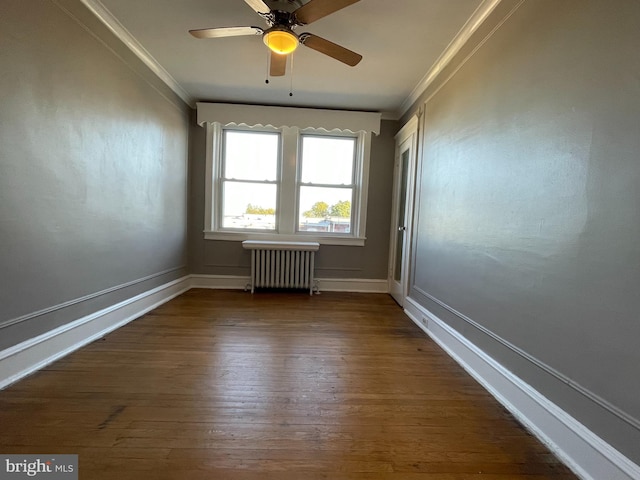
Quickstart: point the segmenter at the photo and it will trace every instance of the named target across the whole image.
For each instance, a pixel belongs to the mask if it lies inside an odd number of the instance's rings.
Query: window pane
[[[298,230],[310,232],[347,233],[351,233],[351,205],[353,192],[352,188],[328,188],[301,186],[300,191],[300,213]]]
[[[226,181],[224,185],[222,219],[222,228],[247,229],[258,229],[275,230],[276,216],[277,186],[273,184],[260,184]]]
[[[267,181],[275,181],[277,176],[278,151],[279,143],[279,134],[274,133],[234,131],[225,130],[224,149],[224,177],[228,179],[237,179]]]
[[[355,138],[345,138],[314,136],[302,136],[302,175],[301,179],[303,183],[351,185],[353,181],[353,170],[355,147]]]

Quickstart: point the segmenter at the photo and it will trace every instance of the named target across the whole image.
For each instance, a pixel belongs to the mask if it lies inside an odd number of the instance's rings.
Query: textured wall
[[[316,257],[316,277],[324,278],[387,279],[387,274],[392,182],[395,145],[394,138],[398,124],[394,121],[382,121],[380,135],[372,137],[366,232],[367,239],[364,247],[331,246],[323,245]],[[191,216],[190,221],[190,268],[192,273],[215,275],[231,275],[248,276],[250,272],[250,255],[239,242],[203,240],[204,220],[205,184],[205,129],[193,123],[192,128]]]
[[[0,349],[185,274],[186,268],[186,207],[187,189],[188,107],[176,101],[151,80],[147,81],[139,61],[131,65],[124,48],[97,24],[90,24],[101,40],[86,31],[81,19],[97,22],[78,1],[14,0],[3,1],[0,19],[0,233],[0,339]]]
[[[640,2],[633,0],[604,2],[597,0],[528,0],[426,104],[424,137],[415,258],[415,279],[411,295],[635,461],[640,462],[640,385],[639,379],[640,298],[637,293],[640,282],[640,60],[636,50],[640,40]]]

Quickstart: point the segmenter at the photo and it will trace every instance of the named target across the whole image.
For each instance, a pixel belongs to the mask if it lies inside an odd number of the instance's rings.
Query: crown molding
[[[503,0],[483,0],[481,3],[447,47],[401,105],[398,117],[402,117],[427,89],[461,49],[501,2]]]
[[[397,121],[401,118],[401,114],[400,116],[397,111],[382,111],[381,114],[381,120],[384,120]]]
[[[158,62],[136,39],[99,0],[80,0],[89,10],[93,14],[125,45],[161,80],[189,106],[195,109],[195,101],[180,85]]]

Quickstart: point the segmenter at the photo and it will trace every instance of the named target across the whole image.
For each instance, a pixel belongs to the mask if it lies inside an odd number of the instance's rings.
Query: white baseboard
[[[640,467],[634,463],[563,410],[501,365],[428,310],[409,298],[405,301],[405,313],[486,389],[524,425],[581,478],[585,480],[640,480]]]
[[[388,281],[385,279],[381,280],[375,279],[350,279],[328,278],[319,278],[316,279],[320,292],[325,291],[364,293],[388,293]],[[250,277],[238,276],[212,275],[193,274],[191,277],[191,288],[198,288],[221,289],[244,289],[250,282]]]
[[[94,313],[66,324],[36,337],[30,339],[0,352],[0,390],[91,342],[124,325],[186,291],[190,288],[190,278],[185,276]]]
[[[193,274],[191,276],[190,284],[191,288],[222,289],[244,290],[249,283],[250,285],[250,277],[248,276],[212,275]]]
[[[316,279],[319,287],[319,291],[343,292],[366,293],[388,293],[388,281],[385,279],[349,279],[327,278]]]

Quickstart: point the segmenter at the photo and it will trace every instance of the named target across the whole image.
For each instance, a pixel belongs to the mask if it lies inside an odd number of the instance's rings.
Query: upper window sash
[[[299,136],[300,140],[300,151],[298,157],[298,161],[300,168],[300,174],[298,178],[298,184],[309,185],[353,186],[356,182],[356,165],[358,145],[358,136],[353,134],[348,135],[322,134],[317,133],[311,134],[302,132]],[[304,147],[307,140],[310,142],[314,140],[333,140],[344,140],[347,147],[351,146],[352,151],[349,157],[350,161],[349,167],[350,171],[348,182],[332,181],[306,181],[303,162],[305,161]],[[341,165],[330,165],[334,169],[339,169]],[[313,144],[308,147],[313,149]],[[328,163],[333,159],[327,159]],[[343,176],[341,180],[346,180]],[[346,153],[344,152],[334,152],[337,153]],[[312,164],[309,169],[313,168]],[[327,180],[331,180],[329,177]]]
[[[279,176],[282,138],[279,131],[251,129],[234,129],[224,128],[222,131],[222,148],[220,178],[227,180],[251,181],[262,182],[279,182]],[[251,152],[255,158],[247,161],[248,165],[243,166],[248,167],[234,173],[230,165],[232,159],[228,157],[231,147],[238,149],[243,147],[237,144],[241,139],[244,134],[248,134],[257,139],[264,135],[263,144],[258,147],[261,151],[275,147],[275,164],[272,165],[272,171],[268,172],[263,172],[259,175],[255,174],[261,170],[262,162],[271,160],[273,159],[263,157],[261,153]]]

